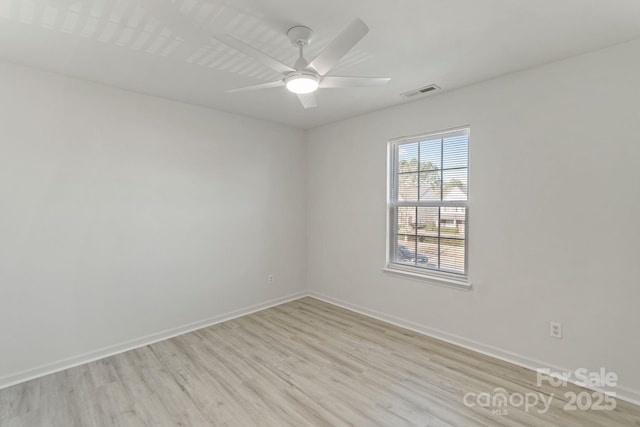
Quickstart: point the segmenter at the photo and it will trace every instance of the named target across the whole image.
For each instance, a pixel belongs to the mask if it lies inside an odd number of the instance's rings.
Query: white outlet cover
[[[562,327],[561,323],[557,322],[550,322],[550,336],[560,339],[562,338]]]

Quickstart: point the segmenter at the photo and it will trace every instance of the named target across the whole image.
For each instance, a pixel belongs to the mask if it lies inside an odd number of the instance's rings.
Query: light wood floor
[[[243,426],[493,426],[640,426],[640,407],[619,401],[614,411],[564,411],[564,392],[571,390],[579,392],[584,389],[536,388],[534,372],[433,339],[309,298],[296,301],[5,389],[0,391],[0,426]],[[498,386],[510,393],[539,392],[556,395],[547,414],[507,406],[507,415],[492,414],[491,408],[465,406],[462,399],[466,393],[492,392]]]

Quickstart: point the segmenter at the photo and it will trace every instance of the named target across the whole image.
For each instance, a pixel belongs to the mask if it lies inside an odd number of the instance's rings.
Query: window
[[[387,271],[400,272],[462,284],[467,282],[467,240],[469,180],[468,163],[469,128],[463,128],[395,140],[389,143],[389,192],[388,209],[389,227]]]

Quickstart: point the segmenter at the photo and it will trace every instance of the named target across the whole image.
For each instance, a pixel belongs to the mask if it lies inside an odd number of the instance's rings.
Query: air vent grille
[[[436,91],[440,89],[440,87],[434,84],[402,93],[401,96],[409,98],[414,96],[432,92]]]

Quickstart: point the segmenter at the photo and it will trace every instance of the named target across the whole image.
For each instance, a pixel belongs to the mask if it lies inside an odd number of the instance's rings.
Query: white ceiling
[[[309,128],[407,101],[400,93],[433,83],[449,90],[500,75],[582,53],[640,37],[640,2],[635,0],[243,0],[0,0],[0,59],[15,62],[148,94],[247,115],[303,128]],[[318,108],[304,110],[295,96],[281,87],[255,92],[227,94],[226,89],[276,80],[280,75],[224,45],[210,42],[211,33],[227,32],[286,63],[293,64],[297,54],[286,37],[286,30],[293,25],[306,25],[315,30],[315,37],[305,56],[312,58],[355,17],[364,19],[371,31],[330,73],[334,75],[384,76],[393,78],[387,86],[370,88],[324,89],[317,92]]]

